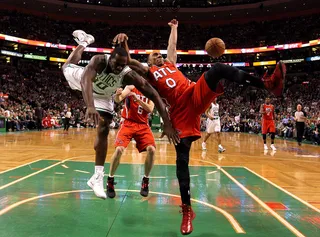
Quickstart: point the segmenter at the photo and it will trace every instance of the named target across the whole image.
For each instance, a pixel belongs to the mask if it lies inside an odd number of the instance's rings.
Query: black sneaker
[[[141,190],[140,192],[141,196],[146,197],[148,196],[149,190],[149,178],[143,177],[141,186]]]
[[[114,181],[114,177],[110,178],[112,177],[108,177],[107,184],[107,188],[106,186],[107,192],[107,196],[110,198],[114,198],[116,195],[114,188],[114,186],[116,183]]]

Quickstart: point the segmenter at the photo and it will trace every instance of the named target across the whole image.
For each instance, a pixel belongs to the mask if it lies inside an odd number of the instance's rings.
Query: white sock
[[[86,42],[81,42],[78,44],[86,48],[88,45],[88,43]]]
[[[218,148],[223,148],[221,144],[217,145],[220,147]]]
[[[95,173],[101,172],[99,173],[104,172],[104,166],[95,166]]]
[[[108,177],[110,178],[114,178],[114,176],[111,176],[109,173]]]
[[[149,176],[144,175],[145,178],[149,178]]]

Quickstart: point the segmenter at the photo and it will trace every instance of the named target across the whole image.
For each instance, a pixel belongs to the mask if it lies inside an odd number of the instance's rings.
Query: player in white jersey
[[[112,95],[116,89],[125,85],[134,85],[140,92],[153,101],[164,121],[164,134],[168,136],[169,142],[179,143],[179,136],[171,124],[165,105],[162,101],[157,91],[143,78],[128,67],[128,54],[125,49],[119,47],[114,49],[111,55],[96,55],[92,57],[89,63],[86,67],[81,67],[76,65],[81,59],[82,54],[87,46],[94,42],[94,37],[81,30],[77,30],[72,33],[78,45],[75,50],[71,53],[66,62],[63,66],[62,70],[71,88],[82,91],[83,97],[87,107],[86,118],[91,118],[98,124],[97,135],[94,146],[95,152],[95,172],[88,182],[88,184],[93,190],[96,196],[105,199],[106,195],[103,182],[104,174],[104,165],[106,157],[108,144],[109,125],[111,124],[113,116],[113,104]]]
[[[203,142],[202,143],[202,149],[205,150],[206,150],[206,142],[211,135],[211,134],[216,133],[219,146],[218,144],[218,152],[222,153],[223,151],[224,153],[225,149],[221,144],[221,135],[220,137],[221,128],[219,112],[219,104],[217,103],[217,99],[216,97],[214,101],[211,105],[206,111],[205,113],[207,117],[207,123],[206,134]]]

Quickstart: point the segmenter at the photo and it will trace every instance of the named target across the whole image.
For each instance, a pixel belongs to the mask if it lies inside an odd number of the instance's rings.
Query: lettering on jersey
[[[106,89],[108,87],[113,87],[115,86],[117,82],[116,78],[114,78],[114,76],[110,74],[109,74],[105,76],[98,76],[96,82],[97,87],[102,90]]]
[[[272,108],[267,107],[266,110],[266,114],[269,116],[272,110],[270,109]]]
[[[170,74],[174,73],[177,71],[175,70],[171,70],[170,68],[166,67],[165,68],[161,68],[154,72],[153,74],[156,81],[160,80],[158,79],[168,75],[167,72]]]

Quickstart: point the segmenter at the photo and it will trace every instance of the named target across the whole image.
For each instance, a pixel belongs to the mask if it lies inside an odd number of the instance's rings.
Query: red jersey
[[[149,69],[152,75],[149,78],[149,82],[157,89],[160,96],[164,98],[170,106],[170,107],[174,106],[178,99],[185,91],[188,88],[195,85],[195,83],[186,78],[181,71],[176,68],[172,63],[165,61],[164,65],[160,67],[154,65]]]
[[[127,96],[125,100],[125,107],[122,112],[122,114],[121,116],[125,119],[139,123],[147,123],[148,125],[148,115],[149,113],[143,109],[143,107],[137,102],[133,100],[135,99],[131,96]],[[134,92],[136,94],[139,99],[146,103],[149,103],[149,99],[146,97],[139,91],[135,88],[131,91]]]
[[[272,120],[276,119],[274,117],[274,106],[270,104],[269,105],[265,104],[263,104],[263,110],[265,113],[263,115],[263,120]]]

